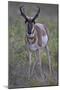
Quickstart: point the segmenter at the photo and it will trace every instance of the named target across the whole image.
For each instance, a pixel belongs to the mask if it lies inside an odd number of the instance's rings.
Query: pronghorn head
[[[20,9],[21,14],[24,18],[25,19],[25,23],[27,23],[27,27],[28,31],[27,30],[28,35],[31,35],[33,33],[34,23],[35,25],[35,20],[38,16],[40,12],[40,8],[38,8],[38,10],[35,16],[31,17],[26,16],[22,9],[23,9],[23,6],[21,6]]]

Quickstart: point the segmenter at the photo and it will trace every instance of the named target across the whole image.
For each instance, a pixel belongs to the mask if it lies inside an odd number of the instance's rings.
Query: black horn
[[[38,10],[35,16],[33,17],[32,21],[33,23],[38,16],[40,12],[40,8],[38,8]]]
[[[22,10],[23,6],[21,6],[20,9],[21,14],[24,18],[26,23],[28,20],[28,19],[26,15],[24,14]]]

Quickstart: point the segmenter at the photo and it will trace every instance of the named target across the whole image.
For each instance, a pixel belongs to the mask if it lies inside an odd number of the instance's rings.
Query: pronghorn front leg
[[[30,78],[30,74],[31,64],[31,54],[32,54],[30,50],[28,51],[29,57],[29,65],[28,74],[28,78]]]
[[[34,69],[38,59],[37,52],[38,51],[33,52],[35,53],[35,60],[33,65],[31,74],[33,74]]]
[[[40,66],[40,72],[42,79],[43,80],[44,80],[44,76],[42,70],[42,65],[41,58],[41,54],[40,54],[41,52],[40,48],[37,52],[39,63],[38,63]]]
[[[42,69],[41,62],[40,51],[41,50],[36,50],[35,55],[36,60],[35,60],[32,70],[32,75],[34,70],[34,69],[37,62],[40,62],[38,63],[40,67],[40,73],[42,78],[43,78]]]
[[[48,46],[46,46],[46,51],[48,56],[48,60],[49,66],[50,76],[52,74],[51,67],[51,59]]]

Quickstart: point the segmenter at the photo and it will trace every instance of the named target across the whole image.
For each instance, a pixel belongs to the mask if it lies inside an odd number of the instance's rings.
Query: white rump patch
[[[48,36],[46,35],[44,36],[42,36],[42,47],[46,46],[46,45],[48,41]]]

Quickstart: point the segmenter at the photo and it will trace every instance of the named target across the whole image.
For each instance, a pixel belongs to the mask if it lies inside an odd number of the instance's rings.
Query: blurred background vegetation
[[[58,85],[58,5],[50,4],[43,4],[37,3],[37,4],[32,3],[18,2],[10,2],[9,0],[8,5],[8,26],[9,42],[9,88],[22,87],[40,86],[53,85]],[[36,22],[43,23],[41,24],[46,24],[48,26],[49,34],[49,40],[48,44],[50,49],[51,58],[52,62],[52,77],[49,76],[48,63],[46,52],[43,50],[41,54],[42,62],[43,73],[44,72],[45,72],[46,78],[43,82],[42,80],[39,73],[39,66],[36,65],[36,67],[33,74],[30,79],[29,81],[28,78],[28,70],[29,62],[27,54],[26,46],[25,41],[26,25],[25,26],[24,20],[21,15],[19,9],[20,6],[24,5],[24,13],[26,13],[26,15],[30,16],[34,16],[37,10],[37,8],[35,7],[39,6],[41,10],[40,13],[39,17],[36,20]],[[34,55],[33,53],[32,62],[33,64],[34,62]]]

